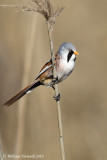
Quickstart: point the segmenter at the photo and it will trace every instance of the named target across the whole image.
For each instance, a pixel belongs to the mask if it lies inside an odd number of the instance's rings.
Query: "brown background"
[[[56,23],[53,34],[54,47],[55,53],[57,50],[61,43],[66,41],[71,42],[76,46],[77,50],[80,54],[77,58],[75,69],[71,76],[59,85],[59,89],[61,94],[61,107],[63,126],[63,132],[66,155],[67,160],[107,160],[107,0],[84,0],[80,1],[76,0],[52,0],[54,7],[66,6],[64,10],[61,14]],[[11,8],[5,8],[0,7],[0,105],[22,88],[22,83],[24,69],[24,65],[26,58],[26,53],[29,53],[27,49],[30,43],[31,38],[34,43],[31,51],[31,69],[28,78],[29,83],[33,81],[36,77],[43,64],[50,59],[49,41],[48,40],[47,27],[44,19],[39,13],[23,12],[15,12],[19,9]],[[44,155],[44,160],[59,160],[61,155],[60,151],[60,147],[58,134],[57,119],[56,104],[52,97],[53,97],[54,93],[52,89],[43,87],[39,87],[32,93],[26,96],[26,105],[21,123],[25,126],[22,128],[24,135],[23,139],[18,142],[22,145],[21,154],[29,155],[36,154]],[[15,154],[15,148],[17,141],[19,107],[19,103],[17,103],[8,108],[4,107],[0,107],[0,139],[2,146],[3,153],[7,154]],[[23,2],[26,4],[26,0],[0,0],[0,4],[19,4]],[[36,22],[33,40],[31,36],[32,30],[32,24],[35,18]],[[29,84],[25,81],[23,87]],[[21,101],[25,99],[24,97]]]

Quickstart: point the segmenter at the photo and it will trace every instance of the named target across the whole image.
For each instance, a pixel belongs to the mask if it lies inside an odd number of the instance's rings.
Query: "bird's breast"
[[[56,68],[57,71],[57,75],[59,80],[61,81],[68,77],[72,71],[74,67],[75,63],[74,61],[70,61],[68,62],[65,60],[60,60],[56,65],[57,70]]]

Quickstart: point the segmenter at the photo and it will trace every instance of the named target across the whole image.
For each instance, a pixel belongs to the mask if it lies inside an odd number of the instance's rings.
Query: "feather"
[[[4,105],[10,106],[11,105],[21,98],[22,97],[27,93],[28,93],[34,89],[35,88],[39,86],[40,85],[41,85],[40,81],[39,80],[35,80],[34,82],[23,89],[10,99],[3,104]]]

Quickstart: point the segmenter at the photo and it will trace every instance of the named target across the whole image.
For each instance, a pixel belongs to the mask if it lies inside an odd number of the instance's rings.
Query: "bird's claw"
[[[60,101],[60,92],[57,96],[53,96],[53,98],[57,101],[55,102]]]

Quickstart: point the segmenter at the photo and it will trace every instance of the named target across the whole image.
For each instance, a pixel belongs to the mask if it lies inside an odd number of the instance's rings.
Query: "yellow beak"
[[[74,53],[75,55],[79,55],[79,53],[75,51]]]

